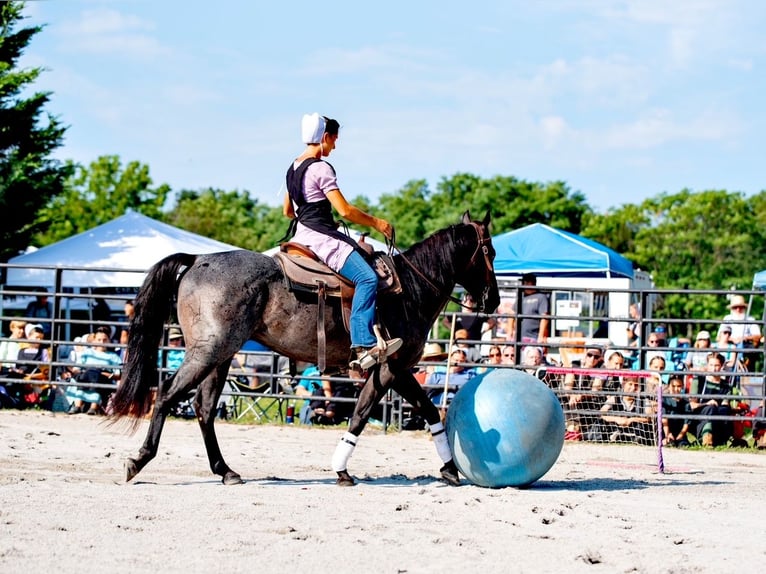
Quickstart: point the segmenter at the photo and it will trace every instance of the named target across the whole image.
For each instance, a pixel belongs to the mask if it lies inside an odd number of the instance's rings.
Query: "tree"
[[[57,118],[43,110],[50,98],[50,92],[36,92],[25,97],[21,96],[42,73],[42,68],[17,69],[18,60],[31,40],[43,27],[38,26],[16,29],[22,18],[23,2],[1,2],[0,7],[0,211],[3,215],[3,224],[0,228],[0,261],[6,261],[26,248],[34,234],[44,229],[45,222],[37,219],[38,211],[64,189],[65,181],[71,173],[72,167],[51,158],[52,152],[61,145],[66,128]]]
[[[165,218],[166,222],[201,235],[244,248],[256,251],[263,251],[274,246],[287,230],[288,221],[282,214],[281,208],[270,207],[252,199],[246,192],[233,191],[229,192],[211,188],[199,192],[186,190],[181,192],[176,205]]]
[[[118,156],[100,156],[87,167],[71,165],[75,172],[66,182],[64,192],[56,197],[40,212],[39,220],[48,229],[35,237],[37,243],[42,246],[50,244],[112,220],[131,209],[157,219],[161,219],[161,212],[170,192],[170,188],[166,183],[154,188],[148,167],[136,161],[130,162],[123,168]]]

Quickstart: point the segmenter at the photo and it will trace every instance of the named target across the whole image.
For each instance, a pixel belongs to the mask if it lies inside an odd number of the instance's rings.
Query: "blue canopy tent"
[[[766,270],[758,272],[754,275],[753,282],[753,289],[766,289]]]
[[[533,273],[539,277],[598,277],[634,279],[633,263],[610,248],[591,240],[541,223],[537,223],[493,237],[493,244],[497,253],[495,261],[495,270],[498,277],[520,276],[525,273]]]

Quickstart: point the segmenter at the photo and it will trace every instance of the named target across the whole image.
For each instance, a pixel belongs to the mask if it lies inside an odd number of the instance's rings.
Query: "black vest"
[[[329,200],[325,199],[315,202],[307,203],[304,191],[304,181],[306,171],[311,164],[324,160],[316,158],[308,158],[301,163],[296,170],[291,163],[286,175],[286,184],[290,199],[297,208],[295,218],[291,221],[285,236],[280,243],[292,237],[295,233],[298,222],[313,230],[345,242],[351,246],[366,259],[367,255],[353,239],[338,230],[339,223],[334,220],[332,213],[332,206]],[[329,167],[335,172],[334,168],[326,162]]]

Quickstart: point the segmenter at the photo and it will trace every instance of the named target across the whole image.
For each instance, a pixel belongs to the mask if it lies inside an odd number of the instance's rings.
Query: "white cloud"
[[[99,9],[82,11],[77,19],[66,20],[58,24],[52,24],[51,28],[62,41],[62,50],[94,54],[115,53],[128,57],[153,58],[170,55],[171,51],[166,47],[153,35],[157,25],[150,21],[112,9],[101,8]]]

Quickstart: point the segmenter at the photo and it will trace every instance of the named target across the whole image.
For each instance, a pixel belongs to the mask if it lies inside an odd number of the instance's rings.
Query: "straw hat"
[[[425,345],[421,360],[428,361],[440,361],[446,359],[447,355],[443,350],[441,346],[437,343],[429,343]]]
[[[747,303],[743,295],[733,295],[730,301],[729,308],[742,307],[747,307]]]
[[[180,339],[178,338],[183,338],[183,335],[180,329],[174,327],[169,330],[169,334],[168,336],[169,340]]]

